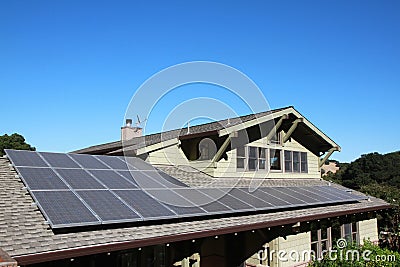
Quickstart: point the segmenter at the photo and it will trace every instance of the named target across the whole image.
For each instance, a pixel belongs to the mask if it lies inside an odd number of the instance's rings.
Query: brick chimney
[[[132,124],[132,119],[126,119],[126,125],[122,127],[121,128],[121,140],[124,141],[132,139],[136,137],[138,137],[142,136],[142,128],[138,127],[133,127]]]

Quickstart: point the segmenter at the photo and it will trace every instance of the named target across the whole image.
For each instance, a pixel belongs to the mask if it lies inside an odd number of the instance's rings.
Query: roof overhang
[[[155,245],[164,244],[182,241],[209,237],[240,232],[255,230],[280,226],[295,224],[299,222],[308,222],[328,218],[343,216],[350,214],[364,213],[387,209],[391,209],[391,205],[386,204],[376,206],[366,207],[355,209],[344,209],[340,211],[328,211],[315,215],[289,216],[285,218],[261,222],[230,226],[224,228],[207,230],[188,233],[180,233],[149,238],[137,240],[129,240],[121,242],[110,243],[59,250],[40,253],[16,256],[14,258],[18,263],[20,265],[26,265],[49,261],[72,258],[83,256],[122,250],[137,248]]]

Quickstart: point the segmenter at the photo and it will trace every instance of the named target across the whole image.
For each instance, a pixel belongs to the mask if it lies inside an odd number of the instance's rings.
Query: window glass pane
[[[245,157],[245,148],[243,147],[238,147],[237,150],[237,156],[244,157]]]
[[[259,169],[264,169],[262,170],[266,169],[266,160],[264,159],[260,159],[259,162]]]
[[[271,149],[270,150],[270,169],[273,170],[281,170],[281,150]]]
[[[307,173],[308,171],[307,157],[307,153],[305,152],[301,152],[301,172],[303,173]]]
[[[356,223],[354,223],[356,222],[352,223],[352,232],[356,232],[357,230]]]
[[[249,157],[254,158],[258,157],[257,156],[257,148],[255,147],[249,147]]]
[[[248,163],[248,169],[251,170],[256,170],[257,168],[257,159],[253,159],[249,158]]]
[[[318,243],[312,243],[311,245],[311,249],[315,254],[318,258],[318,252],[319,254],[318,247]]]
[[[344,238],[348,239],[349,240],[351,239],[352,229],[351,224],[344,224]]]
[[[357,233],[353,233],[352,236],[352,240],[353,242],[357,242]]]
[[[316,241],[318,241],[318,230],[315,230],[311,231],[311,242]]]
[[[266,169],[266,149],[264,148],[259,148],[259,163],[258,168],[263,170]]]
[[[259,158],[261,158],[265,159],[266,157],[266,149],[264,148],[259,148]]]
[[[285,171],[288,172],[292,172],[292,152],[290,151],[286,151],[284,152],[285,164]]]
[[[324,229],[323,227],[321,230],[321,239],[323,240],[328,238],[328,232],[326,228]]]
[[[322,248],[321,246],[321,254],[323,250],[328,250],[328,241],[326,240],[327,241],[322,241],[321,244]]]
[[[300,152],[295,152],[294,150],[293,155],[293,171],[296,172],[300,172]]]
[[[331,230],[332,240],[335,241],[341,238],[341,231],[340,222],[337,220],[333,220],[332,223]]]
[[[245,167],[244,164],[245,161],[244,158],[237,158],[237,168],[244,168]]]

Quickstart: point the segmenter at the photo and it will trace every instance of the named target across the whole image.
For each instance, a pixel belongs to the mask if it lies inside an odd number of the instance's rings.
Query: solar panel
[[[49,167],[41,157],[36,152],[17,150],[12,150],[6,149],[5,151],[8,157],[14,165],[15,166],[21,166],[40,167]]]
[[[52,169],[48,168],[44,168],[22,167],[18,167],[19,173],[26,186],[31,190],[37,190],[60,189],[68,189],[68,187],[57,175]]]
[[[249,193],[248,189],[242,188],[243,189],[235,188],[231,189],[228,194],[258,209],[267,209],[268,207],[272,207],[274,206],[267,202],[263,200],[254,196],[250,193]]]
[[[69,156],[75,160],[78,164],[84,168],[89,169],[109,169],[106,165],[97,159],[97,158],[90,155],[80,154],[69,154]]]
[[[65,182],[71,186],[71,188],[76,189],[106,189],[104,188],[106,187],[101,184],[87,172],[85,170],[81,169],[57,169],[56,171]]]
[[[147,176],[147,172],[143,172],[139,171],[135,170],[137,171],[120,172],[123,176],[128,178],[129,179],[133,179],[134,183],[138,185],[138,187],[142,188],[143,189],[165,188],[167,187],[160,182],[148,175]]]
[[[108,156],[101,156],[7,150],[6,153],[52,228],[141,221],[231,213],[289,208],[357,201],[367,197],[349,193],[342,189],[329,186],[276,187],[261,187],[250,193],[248,188],[191,188],[173,177],[162,172],[140,159]]]
[[[55,153],[41,152],[40,154],[45,161],[48,162],[49,165],[54,168],[80,168],[80,166],[75,162],[66,154]]]
[[[141,220],[140,216],[108,190],[87,190],[85,191],[78,191],[77,194],[83,198],[83,199],[100,218],[104,222],[119,222]]]
[[[326,194],[323,194],[320,192],[314,190],[313,192],[312,189],[305,187],[298,187],[300,188],[296,188],[296,191],[302,194],[307,195],[319,202],[323,203],[324,202],[335,201]]]
[[[176,187],[174,186],[183,187],[188,187],[188,186],[175,178],[163,172],[159,171],[154,175],[158,180],[163,181],[163,180],[166,182],[162,182],[168,187]],[[148,175],[150,175],[154,172],[152,172]],[[162,177],[159,177],[160,176]]]
[[[116,172],[112,170],[89,170],[90,173],[108,188],[111,189],[130,189],[137,188],[137,185],[132,181],[130,181],[125,178]]]
[[[183,197],[184,196],[179,195],[171,190],[167,189],[156,189],[152,190],[146,190],[149,194],[179,215],[193,215],[191,216],[205,215],[206,212],[202,209],[198,207],[192,202]]]
[[[262,199],[276,207],[285,207],[292,204],[290,202],[282,200],[282,199],[276,196],[274,196],[260,189],[262,189],[263,188],[259,188],[251,193],[253,194],[253,195],[261,199]]]
[[[129,169],[127,164],[124,160],[123,162],[123,157],[116,157],[97,155],[99,156],[95,156],[96,158],[106,165],[112,169],[117,170],[127,170]]]
[[[172,191],[181,196],[187,199],[190,199],[192,203],[210,213],[219,213],[232,212],[232,209],[224,205],[218,201],[206,195],[200,191],[195,189],[189,188],[182,188],[180,189],[172,189]]]
[[[176,214],[156,200],[144,192],[140,190],[115,190],[114,192],[129,205],[139,213],[143,217],[146,219],[150,219],[155,218],[155,219],[164,218],[170,218],[176,216]]]
[[[224,192],[218,189],[204,188],[200,188],[199,191],[214,199],[216,199],[221,203],[229,208],[234,211],[251,211],[255,209],[255,207],[251,206],[251,205],[244,202],[239,199],[232,196],[228,194],[224,194]]]
[[[279,188],[273,187],[275,188],[258,188],[262,191],[274,197],[284,201],[290,204],[291,205],[302,205],[306,203],[294,197],[293,197],[286,192],[280,190],[282,187],[278,189]]]
[[[73,192],[69,191],[33,191],[32,194],[42,211],[53,228],[57,228],[77,226],[91,225],[100,224],[101,222],[96,217],[82,202]]]
[[[156,170],[153,166],[138,158],[134,157],[125,157],[124,160],[135,169],[143,171],[149,170],[154,171]]]
[[[298,199],[304,203],[315,203],[320,202],[315,199],[309,196],[298,192],[297,189],[294,189],[290,187],[281,187],[275,189],[294,198]]]

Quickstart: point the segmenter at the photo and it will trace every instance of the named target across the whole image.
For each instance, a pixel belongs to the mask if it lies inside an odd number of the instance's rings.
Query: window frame
[[[284,171],[287,173],[295,173],[300,174],[298,173],[308,174],[308,154],[307,152],[288,150],[283,150],[283,155]],[[298,170],[295,170],[295,164],[294,160],[296,154],[298,157],[298,161],[296,161],[298,165]],[[291,166],[290,169],[286,168],[288,163]],[[286,155],[290,155],[290,160],[287,159]]]
[[[255,146],[242,146],[244,147],[240,147],[236,148],[236,169],[240,171],[249,172],[264,172],[268,171],[268,148]],[[254,160],[256,163],[255,169],[249,169],[249,165],[250,160]],[[243,168],[239,167],[238,166],[238,159],[243,160],[244,162],[244,166]],[[256,154],[254,158],[254,156],[250,157],[250,149],[251,149],[254,148]],[[244,156],[239,156],[238,151],[241,148],[245,149],[244,150]],[[264,168],[260,168],[260,161],[264,159]],[[261,151],[262,150],[264,150],[264,157],[260,157]]]

